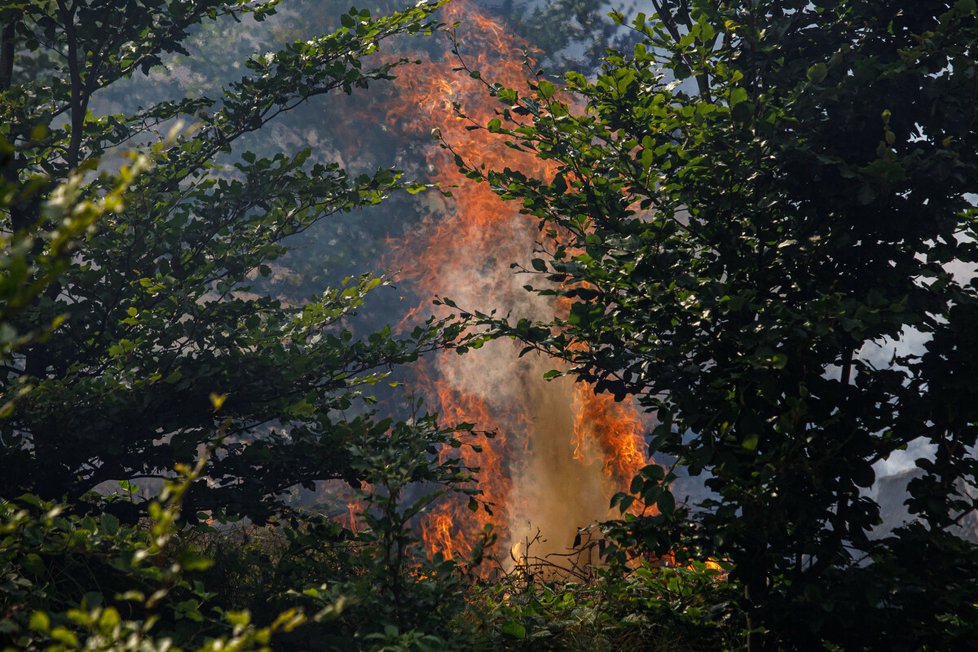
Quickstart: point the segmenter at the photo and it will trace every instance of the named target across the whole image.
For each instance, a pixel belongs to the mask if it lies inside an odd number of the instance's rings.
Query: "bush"
[[[713,650],[735,648],[744,624],[743,614],[737,609],[736,588],[726,580],[726,571],[700,561],[681,567],[634,561],[630,567],[616,565],[600,568],[569,581],[567,569],[545,560],[528,561],[525,555],[513,571],[491,583],[478,586],[473,591],[473,613],[479,617],[478,640],[491,650],[565,650],[598,651]]]

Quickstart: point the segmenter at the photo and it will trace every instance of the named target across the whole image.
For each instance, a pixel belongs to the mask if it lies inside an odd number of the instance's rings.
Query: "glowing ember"
[[[514,560],[529,553],[519,545],[533,540],[533,557],[568,551],[580,527],[611,516],[609,501],[646,462],[641,424],[634,408],[605,396],[595,396],[590,387],[563,379],[545,382],[542,374],[560,364],[533,354],[520,358],[513,343],[498,341],[462,357],[450,352],[436,358],[427,371],[445,423],[466,421],[498,432],[480,454],[463,447],[460,453],[468,464],[479,467],[480,487],[494,514],[448,505],[427,516],[421,530],[431,553],[467,556],[484,524],[493,523]],[[513,205],[502,202],[483,184],[471,183],[458,173],[452,154],[433,142],[425,154],[434,180],[453,191],[452,201],[430,192],[427,199],[431,213],[422,230],[400,245],[396,264],[416,286],[419,296],[447,296],[466,307],[511,313],[514,318],[548,318],[559,308],[547,298],[525,292],[523,280],[510,269],[511,262],[527,263],[539,233],[533,220],[516,214]],[[554,173],[532,155],[505,147],[500,139],[482,130],[466,130],[473,124],[485,125],[499,106],[479,80],[451,70],[454,62],[443,60],[400,69],[399,94],[388,116],[388,127],[416,137],[434,132],[463,159],[499,169],[513,167],[543,179]],[[484,78],[515,88],[524,88],[523,47],[499,24],[465,1],[449,5],[445,22],[461,21],[460,44],[468,66]],[[454,103],[460,105],[472,121],[454,115]]]

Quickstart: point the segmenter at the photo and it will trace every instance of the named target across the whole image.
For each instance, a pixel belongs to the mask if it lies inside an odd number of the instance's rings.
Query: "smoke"
[[[533,353],[521,357],[517,343],[497,340],[463,356],[447,353],[434,357],[426,373],[445,420],[467,421],[497,432],[480,456],[460,452],[467,463],[480,467],[479,482],[494,512],[491,519],[455,507],[432,514],[423,528],[432,550],[454,555],[469,550],[475,532],[488,521],[494,525],[507,551],[531,539],[530,555],[537,557],[569,551],[579,528],[610,517],[609,501],[645,463],[642,425],[634,408],[594,395],[589,387],[566,378],[546,381],[543,374],[561,363]],[[398,244],[397,264],[419,297],[447,296],[462,308],[486,312],[493,309],[512,318],[548,321],[563,310],[554,300],[525,291],[526,277],[511,266],[515,263],[527,268],[540,234],[533,219],[517,214],[517,207],[496,197],[485,184],[476,184],[459,174],[454,156],[497,169],[516,167],[540,179],[552,177],[554,171],[531,154],[506,148],[500,138],[471,126],[487,124],[501,107],[478,78],[452,71],[451,62],[440,60],[403,70],[388,118],[390,129],[421,138],[434,129],[451,152],[426,139],[425,159],[434,181],[454,194],[450,201],[428,201],[429,213],[421,228]],[[503,26],[467,2],[451,4],[446,21],[462,20],[459,32],[467,65],[484,79],[525,90],[528,71],[522,64],[522,47]],[[468,119],[455,114],[455,106],[461,106]]]
[[[530,552],[541,557],[554,553],[565,553],[570,549],[579,528],[613,516],[609,509],[609,499],[627,479],[615,477],[607,472],[606,455],[617,457],[619,451],[605,451],[600,438],[601,425],[582,415],[583,407],[579,394],[589,390],[564,377],[550,381],[543,380],[544,373],[555,366],[555,362],[536,354],[518,358],[518,348],[509,342],[494,342],[478,353],[440,358],[437,365],[438,382],[448,386],[451,393],[474,396],[488,406],[492,426],[500,429],[505,455],[503,473],[510,479],[502,507],[502,527],[506,534],[503,542],[507,550],[540,536]],[[498,479],[482,474],[482,482],[488,486]]]
[[[569,551],[579,528],[615,516],[609,510],[609,499],[644,461],[637,452],[641,449],[640,423],[622,408],[622,414],[614,415],[605,407],[595,409],[594,419],[587,409],[588,388],[567,378],[545,381],[544,374],[561,363],[533,353],[520,357],[517,344],[507,341],[495,341],[478,351],[461,356],[450,354],[437,357],[432,375],[443,397],[464,396],[486,407],[490,422],[479,425],[499,430],[499,442],[493,446],[504,457],[502,468],[494,470],[507,478],[505,496],[495,490],[501,517],[496,525],[506,533],[502,542],[506,550],[536,539],[529,552],[538,557]],[[514,216],[506,220],[494,220],[491,227],[471,238],[455,237],[451,261],[442,260],[436,274],[438,293],[449,295],[461,306],[494,307],[517,318],[550,319],[556,307],[548,300],[523,290],[524,279],[510,268],[509,261],[525,262],[532,251],[535,232],[526,217]],[[605,433],[616,425],[625,429],[625,451],[617,450]],[[632,454],[624,477],[609,471],[619,456]],[[443,220],[467,220],[464,204]],[[483,472],[480,479],[485,487],[501,480]]]

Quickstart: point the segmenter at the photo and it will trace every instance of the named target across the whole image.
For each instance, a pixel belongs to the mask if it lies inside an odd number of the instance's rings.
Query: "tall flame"
[[[430,552],[450,557],[469,554],[477,533],[490,522],[502,536],[505,551],[535,539],[533,556],[567,552],[579,528],[609,517],[609,498],[622,489],[646,462],[641,420],[633,406],[594,394],[591,387],[565,378],[545,382],[543,374],[561,363],[535,354],[519,357],[515,343],[497,340],[462,357],[448,351],[433,360],[427,372],[445,422],[466,421],[497,432],[480,453],[464,448],[461,454],[467,464],[479,468],[479,482],[493,515],[448,505],[427,516],[421,528]],[[550,178],[554,171],[531,154],[514,150],[483,130],[465,129],[474,124],[486,125],[498,106],[479,79],[453,71],[451,62],[435,60],[399,70],[399,94],[387,116],[389,128],[416,137],[437,128],[453,154],[432,143],[425,154],[433,179],[453,193],[452,200],[428,193],[430,214],[420,230],[399,245],[396,263],[422,296],[447,296],[463,307],[485,310],[495,308],[514,317],[546,319],[560,309],[550,298],[526,293],[523,280],[511,270],[511,263],[527,263],[539,234],[537,224],[494,195],[486,185],[473,183],[457,172],[453,152],[470,162],[483,162],[490,168],[512,167],[539,178]],[[459,37],[468,68],[480,71],[482,77],[515,89],[525,86],[524,47],[498,22],[467,1],[450,4],[445,22],[460,21]],[[472,121],[457,116],[453,106],[460,105]]]

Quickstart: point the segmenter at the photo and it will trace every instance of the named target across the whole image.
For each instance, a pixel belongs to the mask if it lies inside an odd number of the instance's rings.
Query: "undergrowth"
[[[178,526],[180,498],[194,476],[185,468],[182,480],[171,482],[149,517],[137,525],[121,524],[110,515],[86,516],[67,513],[64,506],[30,497],[0,503],[0,649],[93,650],[358,650],[431,652],[445,650],[714,650],[734,648],[742,623],[723,571],[696,562],[688,567],[668,567],[645,561],[628,567],[566,566],[561,561],[524,557],[507,570],[497,567],[490,579],[475,577],[477,567],[442,558],[428,559],[418,541],[412,538],[399,582],[393,582],[376,534],[355,533],[323,517],[308,515],[259,527],[240,524],[224,528]]]

